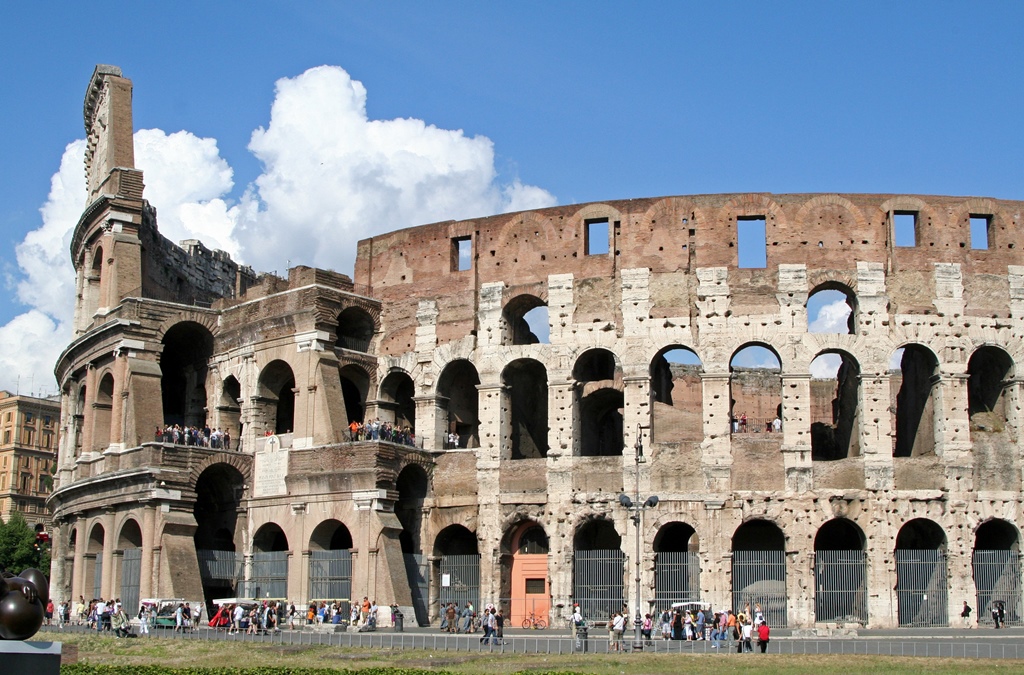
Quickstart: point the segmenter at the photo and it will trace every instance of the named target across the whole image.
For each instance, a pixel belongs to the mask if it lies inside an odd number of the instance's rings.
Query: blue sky
[[[0,34],[4,92],[0,115],[0,257],[9,291],[0,302],[0,387],[52,391],[53,345],[67,342],[65,285],[30,291],[50,265],[54,279],[66,273],[58,259],[68,253],[59,228],[72,209],[50,192],[67,146],[84,136],[81,113],[86,84],[95,63],[117,64],[134,81],[135,128],[163,130],[147,137],[147,185],[169,202],[157,205],[170,235],[209,231],[240,258],[268,271],[303,262],[346,268],[353,239],[386,228],[530,205],[680,194],[751,191],[931,193],[1021,199],[1024,95],[1019,34],[1024,12],[1022,3],[860,2],[685,3],[531,2],[504,3],[212,2],[113,3],[15,3],[5,8]],[[430,166],[402,165],[393,175],[414,177],[396,189],[431,186],[434,202],[412,199],[382,213],[379,192],[354,189],[368,179],[343,150],[322,160],[336,173],[353,172],[333,203],[287,191],[302,161],[282,157],[301,144],[332,92],[351,91],[338,110],[356,115],[355,129],[377,128],[373,121],[409,120],[389,125],[386,153],[363,137],[359,158],[374,157],[376,173],[408,159],[395,144],[404,139],[422,145]],[[343,234],[336,237],[312,220],[347,208],[359,216],[329,224]],[[274,222],[300,233],[292,250],[269,229]],[[293,112],[287,113],[278,81],[292,82]],[[70,154],[59,184],[70,185],[76,166]],[[333,192],[329,176],[315,176],[318,194]],[[198,184],[175,192],[182,170]],[[354,137],[343,133],[323,144],[341,147]],[[265,129],[256,150],[249,148],[259,128]],[[304,74],[321,64],[338,68]],[[39,213],[50,200],[50,221]]]

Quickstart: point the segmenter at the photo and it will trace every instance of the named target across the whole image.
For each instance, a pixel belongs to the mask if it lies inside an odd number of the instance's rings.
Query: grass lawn
[[[882,673],[947,673],[961,675],[969,673],[1024,672],[1024,664],[1016,661],[834,655],[824,656],[797,655],[723,654],[692,655],[643,653],[618,655],[595,654],[565,655],[464,653],[288,645],[269,645],[216,641],[151,639],[119,640],[106,636],[42,633],[36,639],[58,639],[66,644],[78,646],[80,663],[123,665],[157,665],[187,667],[254,667],[277,666],[348,669],[353,670],[372,667],[415,668],[474,674],[506,674],[535,671],[561,671],[599,675],[621,675],[628,673],[659,675],[699,674],[720,675],[738,670],[756,669],[760,672],[826,675],[878,675]]]

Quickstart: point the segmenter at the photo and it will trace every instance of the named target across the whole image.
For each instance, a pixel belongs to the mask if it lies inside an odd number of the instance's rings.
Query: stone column
[[[782,448],[785,474],[785,484],[788,491],[801,493],[813,490],[812,453],[810,434],[810,374],[786,374],[782,376],[783,438]]]
[[[416,421],[417,435],[423,449],[429,451],[440,450],[445,446],[441,441],[443,433],[447,433],[447,399],[441,397],[428,396],[413,398],[416,408]]]
[[[158,545],[155,523],[156,517],[156,507],[153,502],[146,501],[142,502],[142,549],[140,583],[140,598],[153,597],[154,584],[153,571],[158,568],[154,559],[154,550]]]
[[[104,599],[113,598],[115,573],[114,566],[114,555],[117,535],[114,530],[115,518],[115,511],[111,509],[106,509],[100,519],[104,529],[104,544],[102,554],[102,571],[103,579],[101,585],[101,594]]]
[[[66,574],[68,565],[67,536],[68,525],[64,523],[59,523],[55,521],[51,533],[51,563],[50,570],[43,570],[48,574],[50,583],[50,596],[53,600],[55,607],[67,598],[70,591]]]
[[[701,447],[702,453],[701,459],[705,488],[711,492],[729,492],[731,488],[731,471],[732,461],[731,452],[730,409],[730,376],[728,372],[709,373],[705,372],[702,376],[702,398],[704,437]]]
[[[868,490],[881,491],[894,489],[894,472],[893,457],[895,404],[891,401],[890,378],[888,372],[879,372],[873,373],[863,372],[860,377],[859,396],[860,446],[864,459],[864,471],[865,485]]]
[[[969,405],[967,391],[968,374],[964,370],[963,364],[949,364],[961,372],[942,373],[937,386],[935,451],[944,464],[946,474],[945,488],[952,492],[972,492],[974,488],[973,483],[973,459],[970,435]]]

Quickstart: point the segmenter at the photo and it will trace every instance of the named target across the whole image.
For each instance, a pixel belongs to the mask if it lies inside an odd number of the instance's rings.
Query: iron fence
[[[815,617],[818,622],[859,623],[866,623],[868,619],[867,596],[867,565],[865,553],[861,550],[820,550],[815,552]]]
[[[612,612],[621,612],[625,604],[624,581],[626,561],[624,553],[616,548],[606,550],[577,550],[574,555],[573,600],[579,603],[584,617],[589,620],[606,621]]]
[[[440,576],[439,601],[442,607],[452,602],[459,608],[465,607],[466,603],[472,603],[474,608],[479,609],[480,605],[480,555],[446,555],[441,557],[440,566]]]
[[[787,577],[785,554],[784,550],[747,551],[741,550],[732,552],[732,590],[733,608],[737,613],[749,606],[752,612],[757,603],[761,606],[765,621],[772,627],[784,627],[788,625],[786,581]]]
[[[136,614],[140,605],[140,587],[142,551],[138,548],[123,550],[121,562],[121,581],[120,596],[123,606],[129,614]]]
[[[102,593],[103,563],[102,554],[97,554],[94,559],[93,592],[93,598],[102,598]]]
[[[243,556],[233,551],[229,551],[205,549],[196,549],[200,572],[200,576],[203,581],[224,581],[235,582],[242,577]]]
[[[351,552],[347,550],[328,550],[324,551],[311,551],[309,559],[309,598],[313,600],[351,600],[351,583],[352,569]]]
[[[699,554],[692,552],[660,552],[656,554],[655,565],[655,607],[660,608],[668,607],[674,602],[700,600],[700,567]]]
[[[896,549],[896,555],[898,622],[903,627],[924,626],[947,626],[949,618],[947,600],[948,593],[946,556],[944,551],[932,549]]]
[[[978,623],[992,624],[991,611],[993,601],[1002,601],[1005,609],[1004,621],[1008,625],[1022,625],[1022,606],[1021,579],[1022,569],[1020,552],[1008,550],[974,550],[972,560],[973,575],[976,591],[977,613]]]
[[[290,552],[284,551],[282,552],[257,552],[252,555],[252,569],[250,577],[242,584],[244,597],[259,598],[287,598],[288,560]]]

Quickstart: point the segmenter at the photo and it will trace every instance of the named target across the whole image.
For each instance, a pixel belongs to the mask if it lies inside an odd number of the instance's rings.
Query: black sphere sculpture
[[[49,600],[48,580],[39,569],[29,568],[16,577],[7,573],[0,577],[0,640],[25,640],[33,636],[42,625],[45,612],[45,607]]]

